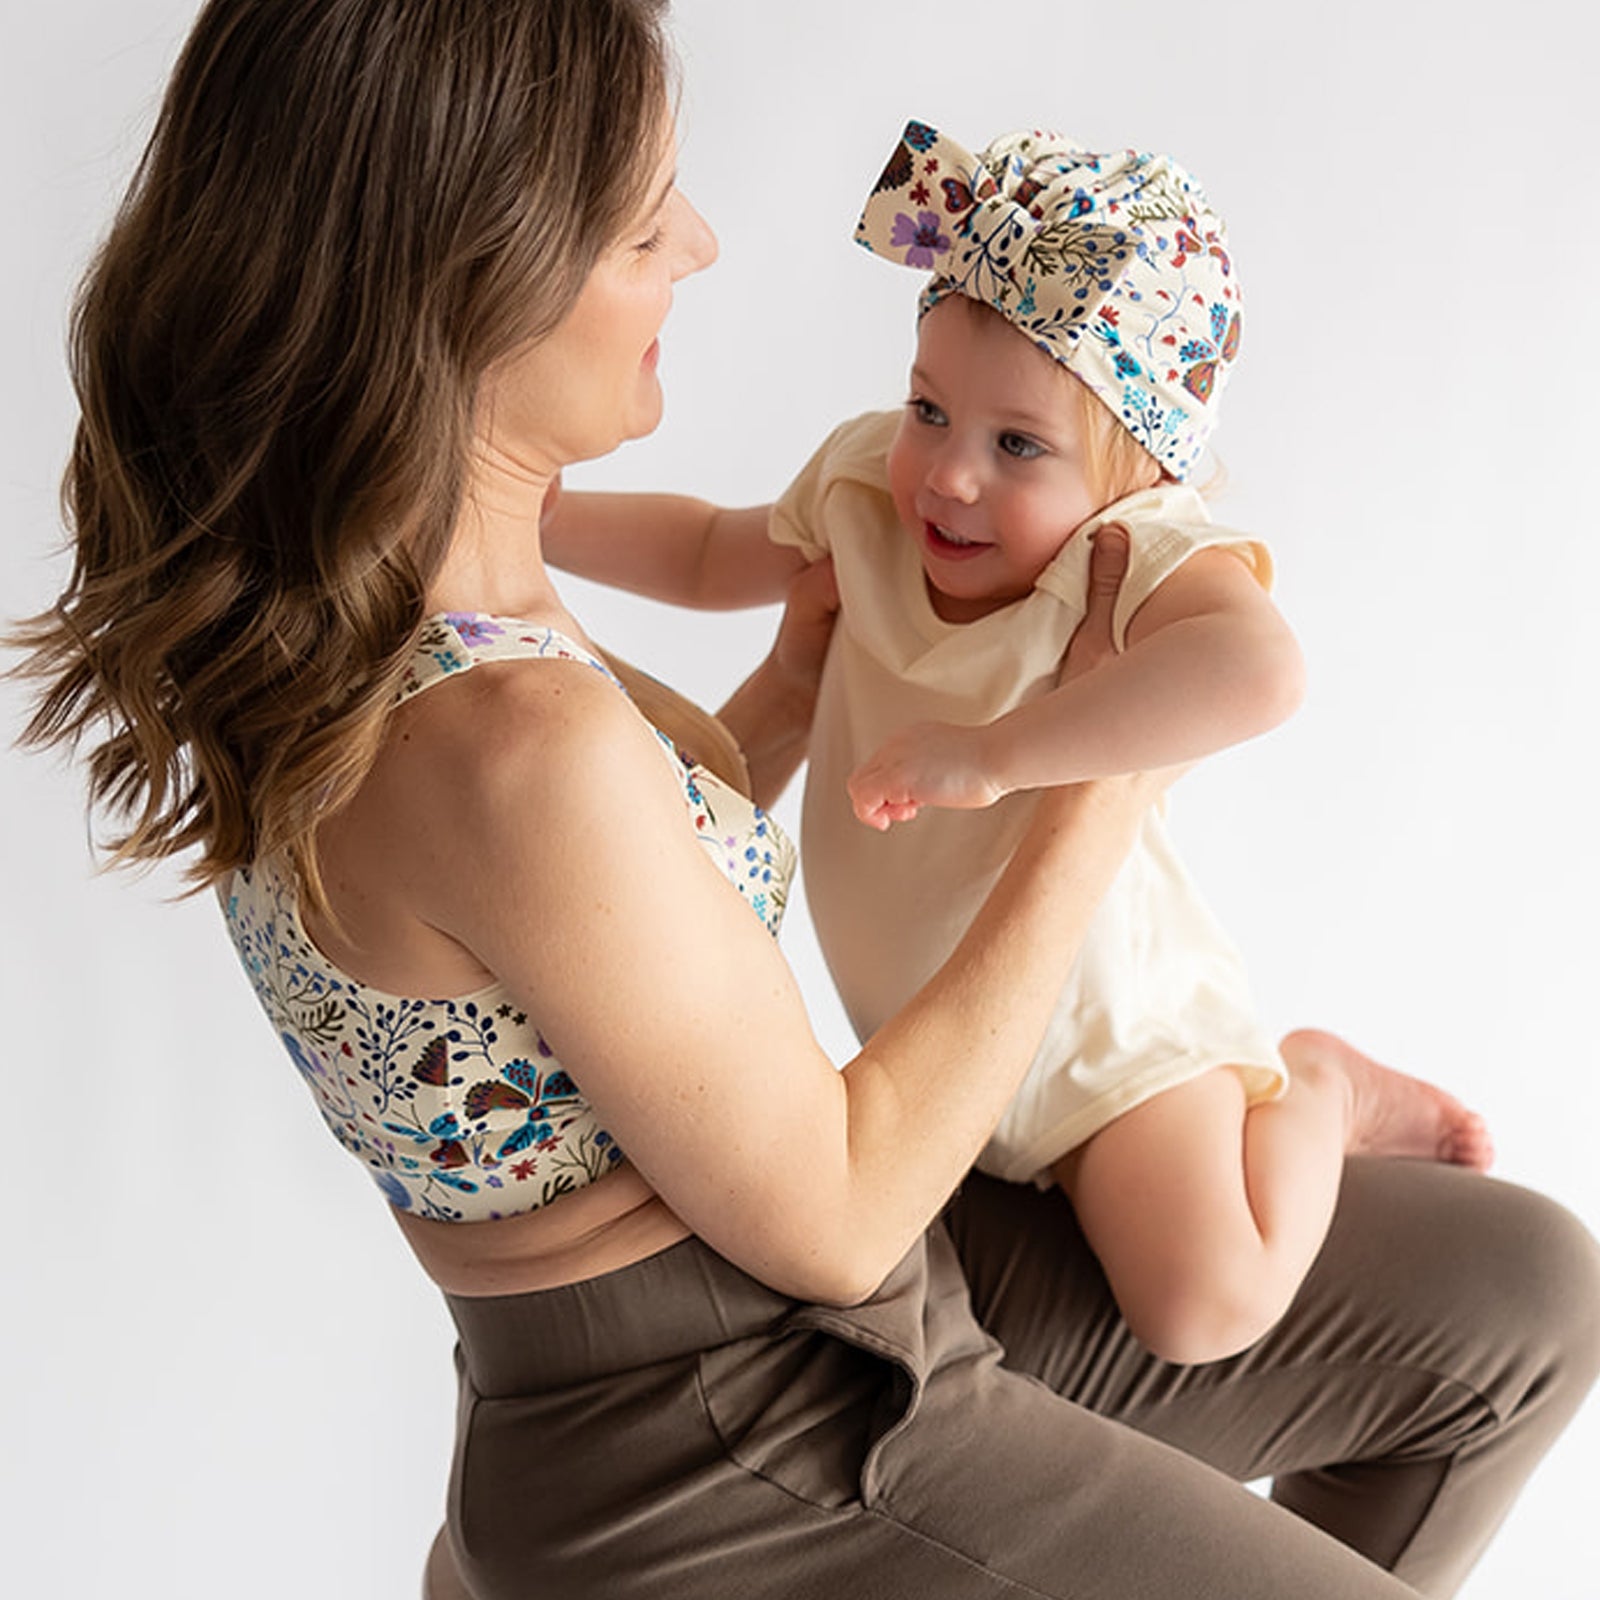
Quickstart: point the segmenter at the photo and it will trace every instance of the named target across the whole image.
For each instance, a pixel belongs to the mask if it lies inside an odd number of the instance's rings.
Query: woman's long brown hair
[[[42,684],[23,740],[40,745],[96,739],[88,761],[91,804],[121,818],[112,861],[150,861],[199,847],[190,877],[204,887],[268,851],[287,850],[311,904],[324,905],[313,844],[316,821],[351,796],[370,766],[461,504],[477,386],[489,365],[558,322],[649,181],[668,100],[662,0],[210,0],[185,46],[129,191],[75,301],[69,356],[81,414],[62,496],[76,559],[58,604],[11,632],[28,654],[17,670]]]

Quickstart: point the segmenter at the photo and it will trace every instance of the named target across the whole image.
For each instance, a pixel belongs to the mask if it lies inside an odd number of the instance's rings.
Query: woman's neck
[[[537,619],[569,616],[556,591],[543,558],[540,531],[540,513],[556,471],[532,469],[488,450],[475,457],[448,553],[428,589],[430,611],[475,611]]]

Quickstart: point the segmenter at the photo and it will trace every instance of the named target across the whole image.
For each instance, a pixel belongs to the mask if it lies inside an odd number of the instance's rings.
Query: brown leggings
[[[448,1524],[467,1592],[481,1600],[702,1600],[732,1594],[799,1600],[1213,1600],[1361,1600],[1452,1593],[1600,1368],[1600,1251],[1570,1214],[1532,1193],[1443,1166],[1367,1160],[1350,1163],[1337,1220],[1300,1296],[1278,1328],[1239,1358],[1195,1368],[1153,1359],[1127,1333],[1063,1197],[976,1177],[872,1299],[846,1311],[797,1303],[764,1288],[694,1239],[602,1279],[535,1294],[449,1302],[461,1336],[462,1403]],[[1243,1490],[1234,1480],[1273,1476],[1275,1505]]]

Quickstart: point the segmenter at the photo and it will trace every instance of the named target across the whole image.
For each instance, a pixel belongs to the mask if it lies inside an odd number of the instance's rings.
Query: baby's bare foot
[[[1493,1145],[1484,1119],[1440,1088],[1380,1065],[1334,1034],[1310,1029],[1290,1033],[1279,1046],[1291,1074],[1308,1067],[1341,1072],[1351,1088],[1351,1116],[1347,1147],[1349,1153],[1367,1153],[1430,1159],[1485,1171],[1493,1162]]]

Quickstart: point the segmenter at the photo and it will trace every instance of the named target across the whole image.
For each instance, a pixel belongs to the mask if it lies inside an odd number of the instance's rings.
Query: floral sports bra
[[[394,1207],[444,1221],[477,1221],[533,1210],[601,1177],[624,1157],[531,1019],[497,981],[459,998],[425,999],[384,993],[353,978],[320,954],[301,922],[294,878],[278,860],[264,859],[234,873],[223,894],[227,927],[256,994],[336,1139],[363,1162]],[[794,865],[794,847],[768,815],[657,732],[683,791],[687,824],[772,934],[778,930]],[[626,691],[604,662],[550,628],[474,613],[430,617],[397,700],[404,700],[480,663],[513,659],[555,659],[587,663]]]

